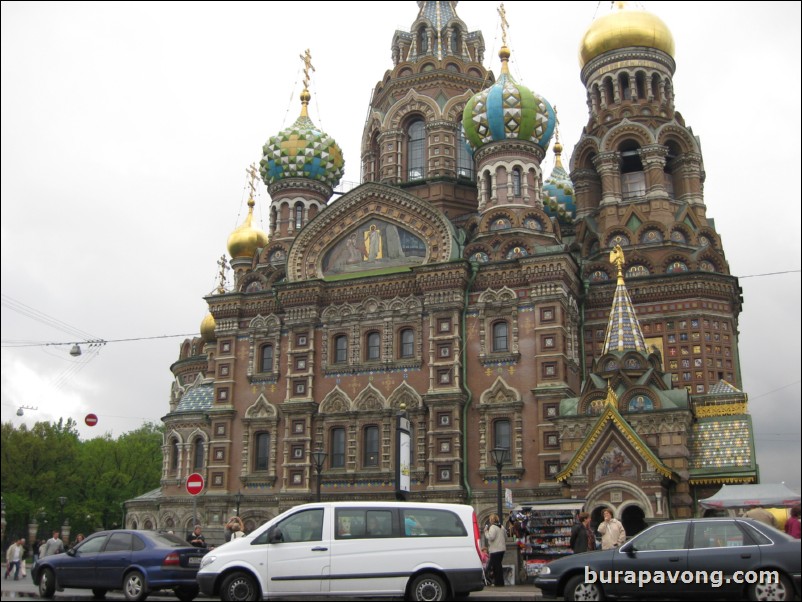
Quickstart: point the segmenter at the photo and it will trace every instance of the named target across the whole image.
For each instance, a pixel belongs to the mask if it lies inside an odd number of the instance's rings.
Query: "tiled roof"
[[[195,412],[209,410],[213,404],[213,384],[199,384],[188,390],[183,396],[175,411],[176,412]]]
[[[690,471],[721,472],[755,470],[755,462],[751,417],[744,415],[737,416],[721,416],[699,419],[693,426],[691,442],[691,453],[689,465]]]

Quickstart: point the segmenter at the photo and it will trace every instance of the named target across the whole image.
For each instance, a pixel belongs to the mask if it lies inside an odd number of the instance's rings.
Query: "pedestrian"
[[[6,556],[7,565],[5,574],[5,578],[7,580],[13,569],[14,575],[14,580],[19,580],[20,572],[20,565],[24,555],[24,550],[25,538],[20,538],[14,541],[8,548]]]
[[[54,530],[51,538],[46,542],[43,553],[40,552],[40,557],[44,557],[56,554],[62,553],[65,551],[64,547],[64,543],[59,536],[60,534],[58,530]]]
[[[604,521],[598,526],[598,531],[602,536],[602,550],[605,550],[620,547],[626,540],[626,533],[622,523],[618,519],[614,518],[612,511],[606,508],[603,511]]]
[[[74,548],[80,544],[85,538],[83,534],[79,533],[76,537],[76,538],[72,545],[71,544],[71,549]]]
[[[192,546],[200,548],[206,548],[207,546],[205,540],[205,538],[202,534],[202,529],[200,525],[195,525],[193,532],[188,535],[187,540]]]
[[[776,528],[776,522],[774,516],[760,505],[753,505],[744,515],[745,517],[762,522]]]
[[[489,564],[493,575],[493,585],[499,587],[504,587],[504,578],[502,561],[506,548],[506,535],[504,530],[500,524],[500,517],[495,513],[490,515],[489,522],[486,526],[484,531],[490,558]]]
[[[802,528],[800,524],[800,505],[793,506],[790,512],[790,516],[786,522],[784,529],[787,534],[797,539],[802,538]]]
[[[578,522],[572,528],[570,539],[570,545],[574,553],[581,553],[596,550],[596,545],[595,536],[590,526],[590,514],[586,512],[581,512],[577,518]]]
[[[243,522],[239,516],[231,517],[226,526],[227,536],[226,541],[239,538],[245,536],[244,530],[244,526]]]

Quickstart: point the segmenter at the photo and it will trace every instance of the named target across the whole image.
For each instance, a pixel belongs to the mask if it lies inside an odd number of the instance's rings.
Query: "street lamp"
[[[321,474],[327,455],[325,451],[318,449],[311,454],[317,476],[316,497],[317,502],[321,502]]]
[[[240,506],[245,497],[238,489],[238,492],[234,495],[234,499],[236,507],[236,516],[240,516]]]
[[[64,526],[64,506],[66,505],[67,501],[67,497],[63,496],[58,497],[58,499],[60,506],[60,526]]]
[[[509,454],[508,448],[496,447],[491,450],[492,458],[495,464],[497,472],[497,504],[499,520],[503,522],[503,513],[502,502],[503,498],[502,485],[502,470],[504,463],[508,460]]]

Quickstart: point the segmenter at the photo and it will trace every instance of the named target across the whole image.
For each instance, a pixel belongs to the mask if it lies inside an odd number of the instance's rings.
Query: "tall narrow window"
[[[414,331],[410,328],[406,328],[401,331],[401,339],[400,358],[410,358],[414,357]]]
[[[425,128],[423,120],[415,120],[409,125],[408,132],[408,149],[407,158],[408,180],[414,180],[423,179],[425,175],[424,167],[425,153]]]
[[[330,468],[345,468],[345,428],[334,428],[331,432],[331,455]]]
[[[513,196],[517,197],[521,197],[521,182],[522,176],[520,167],[514,167],[512,173],[513,192]]]
[[[171,447],[171,471],[177,471],[179,462],[180,449],[178,439],[173,439]]]
[[[367,335],[367,348],[366,359],[369,361],[376,361],[380,360],[380,334],[377,332],[372,332]]]
[[[367,467],[374,467],[379,465],[379,430],[377,426],[369,426],[364,429],[364,444],[363,465]]]
[[[424,54],[428,52],[428,37],[427,33],[426,28],[422,26],[419,31],[419,47],[420,49],[419,54]]]
[[[505,352],[509,350],[508,343],[508,326],[506,321],[500,321],[493,324],[492,333],[493,331],[493,352]]]
[[[458,123],[456,141],[457,169],[457,176],[463,178],[467,178],[473,181],[475,178],[473,157],[464,136],[462,125]]]
[[[451,33],[451,51],[454,55],[459,53],[459,43],[460,33],[459,29],[454,28]]]
[[[256,434],[255,441],[254,471],[264,471],[268,470],[269,449],[270,443],[270,433],[261,432]]]
[[[334,363],[340,364],[347,362],[347,335],[338,335],[334,341],[335,354],[334,355]]]
[[[493,433],[494,437],[493,442],[493,447],[509,449],[508,458],[509,459],[511,455],[511,429],[509,420],[502,419],[500,420],[496,420],[493,424]]]
[[[303,216],[304,208],[301,203],[297,203],[295,207],[295,228],[296,230],[301,228],[303,224]]]
[[[197,438],[194,443],[193,458],[193,468],[197,470],[203,468],[204,464],[204,443],[201,438]]]
[[[261,349],[261,357],[260,372],[272,372],[273,368],[273,344],[266,344]]]

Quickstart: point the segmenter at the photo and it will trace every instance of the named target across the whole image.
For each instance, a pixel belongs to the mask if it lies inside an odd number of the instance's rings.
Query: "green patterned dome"
[[[308,116],[307,105],[310,97],[306,89],[301,97],[302,105],[301,114],[292,126],[271,137],[263,147],[263,157],[260,162],[260,173],[267,186],[288,178],[305,178],[320,181],[332,188],[336,187],[344,173],[344,161],[342,152],[335,140],[317,128]]]
[[[474,95],[465,107],[463,114],[463,127],[466,139],[474,151],[491,142],[508,139],[527,140],[535,143],[545,150],[548,146],[555,127],[556,117],[553,109],[547,100],[516,82],[509,73],[508,62],[510,54],[506,45],[499,53],[502,63],[501,75],[494,85]]]
[[[562,165],[561,157],[562,147],[558,137],[554,147],[555,159],[555,165],[549,177],[543,185],[543,198],[544,210],[549,216],[556,217],[560,223],[566,224],[574,223],[576,208],[573,183]]]

